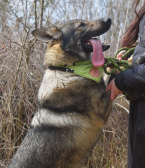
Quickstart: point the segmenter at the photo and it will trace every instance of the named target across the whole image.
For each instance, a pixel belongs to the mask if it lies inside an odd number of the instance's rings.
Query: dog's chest
[[[38,102],[40,103],[44,101],[44,100],[49,98],[53,92],[57,89],[61,89],[68,88],[74,84],[75,85],[76,83],[81,84],[81,82],[83,79],[83,77],[80,77],[73,74],[59,71],[54,71],[47,69],[45,72],[45,73],[42,80],[38,94]]]

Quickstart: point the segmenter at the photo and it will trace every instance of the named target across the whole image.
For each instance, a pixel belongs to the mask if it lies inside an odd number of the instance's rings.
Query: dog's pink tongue
[[[89,41],[92,45],[93,49],[92,60],[92,64],[96,67],[100,67],[104,65],[105,61],[105,60],[102,49],[102,44],[99,39],[90,39]]]

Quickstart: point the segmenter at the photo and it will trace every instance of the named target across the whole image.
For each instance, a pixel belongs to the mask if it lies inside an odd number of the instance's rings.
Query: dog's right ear
[[[33,36],[37,39],[45,43],[47,43],[51,40],[55,40],[60,38],[62,33],[55,27],[56,28],[45,28],[37,29],[33,31],[32,32]]]

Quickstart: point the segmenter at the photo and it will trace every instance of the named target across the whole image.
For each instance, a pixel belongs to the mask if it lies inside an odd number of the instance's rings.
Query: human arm
[[[129,69],[120,73],[117,76],[116,74],[115,80],[115,84],[119,90],[126,91],[126,92],[131,91],[145,91],[145,64],[140,64],[131,69]]]
[[[106,91],[111,90],[110,99],[113,100],[118,96],[118,94],[122,93],[122,91],[127,91],[125,92],[132,91],[145,91],[145,64],[140,64],[142,65],[138,65],[133,68],[120,73],[116,75],[115,79],[113,79],[106,89]]]

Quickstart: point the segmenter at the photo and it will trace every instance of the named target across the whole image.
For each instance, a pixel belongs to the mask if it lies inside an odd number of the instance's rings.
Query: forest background
[[[106,56],[114,56],[119,47],[119,39],[135,16],[133,8],[133,0],[44,0],[0,0],[0,167],[3,168],[7,167],[12,157],[21,143],[29,128],[32,118],[36,112],[37,100],[37,93],[42,78],[43,70],[42,65],[44,52],[45,52],[46,45],[35,40],[31,33],[33,30],[42,27],[46,27],[49,25],[58,25],[68,20],[79,19],[83,19],[87,21],[92,21],[101,18],[111,17],[112,21],[112,25],[110,30],[104,35],[100,37],[101,41],[108,43],[111,45],[110,49],[103,53]],[[81,168],[127,168],[127,135],[128,113],[129,102],[125,99],[123,95],[120,95],[115,101],[107,126],[103,129],[103,133],[93,151],[91,156],[89,157],[87,165]],[[142,6],[145,0],[142,0],[139,5]]]

